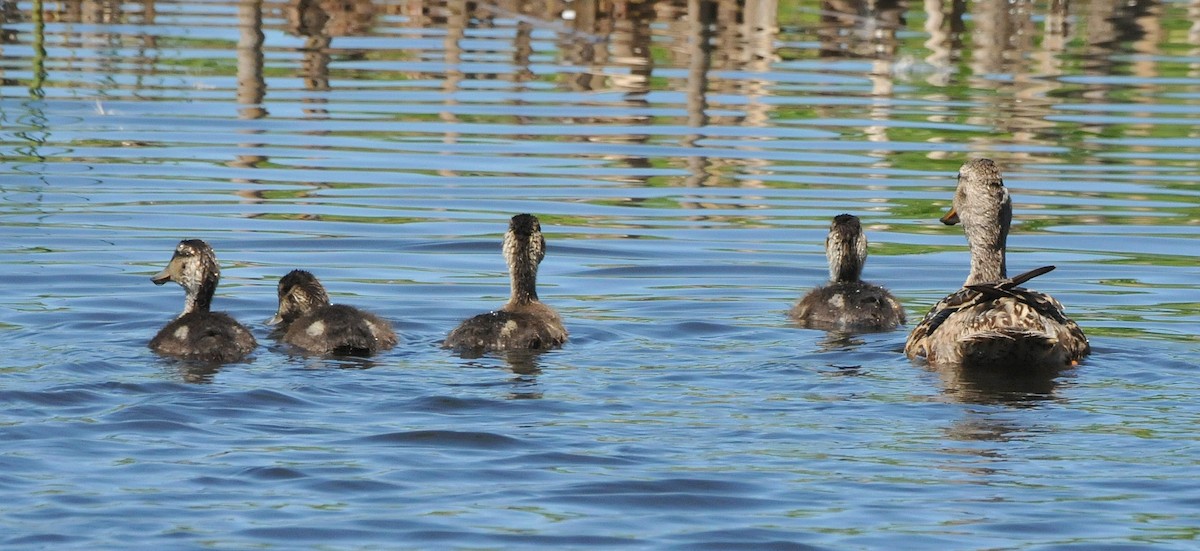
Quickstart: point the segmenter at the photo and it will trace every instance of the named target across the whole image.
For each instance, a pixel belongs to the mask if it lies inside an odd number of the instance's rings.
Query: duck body
[[[1046,266],[997,283],[972,285],[950,295],[935,305],[914,330],[906,344],[905,353],[911,357],[925,357],[930,364],[999,369],[1059,367],[1076,363],[1090,352],[1089,343],[1081,328],[1063,313],[1063,305],[1050,295],[1018,286],[1024,282],[1055,268]]]
[[[368,355],[394,347],[398,340],[388,321],[349,305],[329,305],[297,319],[288,325],[281,340],[310,353],[321,354]]]
[[[228,363],[242,360],[258,346],[251,332],[227,314],[209,310],[220,276],[219,266],[212,248],[204,240],[181,240],[167,267],[151,279],[157,286],[173,280],[185,289],[185,305],[183,313],[160,330],[148,344],[149,348],[160,354],[186,360],[210,363]]]
[[[266,323],[278,326],[282,341],[312,354],[368,355],[395,347],[398,339],[389,322],[373,314],[351,306],[330,303],[325,289],[311,273],[301,270],[294,270],[281,279],[278,286],[279,308],[275,316]]]
[[[562,345],[568,340],[568,334],[557,313],[544,304],[537,303],[516,307],[506,306],[502,309],[477,315],[463,322],[449,334],[444,343],[444,347],[462,350],[495,351],[528,349],[535,350],[551,349]]]
[[[253,335],[243,326],[230,316],[222,312],[194,312],[185,314],[169,323],[160,330],[150,342],[148,346],[157,353],[187,360],[208,363],[229,363],[241,360],[256,348],[257,343]]]
[[[826,251],[830,272],[830,284],[810,290],[789,312],[790,316],[805,327],[830,331],[885,331],[893,329],[906,321],[903,307],[886,289],[860,280],[861,272],[867,256],[867,240],[858,218],[848,213],[835,216],[826,240]]]
[[[538,299],[536,288],[537,269],[545,254],[545,243],[538,219],[531,214],[519,214],[512,218],[503,243],[503,253],[509,268],[511,289],[510,299],[501,309],[471,317],[451,331],[443,343],[443,347],[462,352],[478,353],[491,351],[526,350],[543,350],[559,347],[568,340],[568,333],[557,313]]]
[[[1062,304],[1050,295],[1022,287],[1025,282],[1053,270],[1053,266],[1040,267],[1012,278],[1006,278],[1005,244],[1011,220],[1011,199],[993,162],[986,158],[965,163],[961,169],[953,209],[941,220],[947,224],[963,223],[971,250],[971,271],[963,287],[935,304],[908,337],[904,352],[911,358],[925,358],[931,365],[980,369],[1017,371],[1060,368],[1077,363],[1090,352],[1090,345],[1082,329],[1065,314]]]
[[[805,327],[830,331],[885,331],[893,329],[905,322],[903,307],[890,293],[881,287],[860,281],[847,282],[835,282],[811,290],[790,310],[789,315]]]

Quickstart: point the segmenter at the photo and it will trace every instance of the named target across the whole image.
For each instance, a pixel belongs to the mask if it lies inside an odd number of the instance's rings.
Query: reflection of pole
[[[517,21],[516,32],[513,42],[513,63],[514,67],[513,82],[518,85],[533,80],[535,76],[531,68],[533,52],[532,37],[534,26],[526,20]],[[515,86],[514,90],[519,92],[523,90],[523,86]]]
[[[15,132],[14,136],[26,141],[29,147],[14,148],[19,157],[23,155],[42,163],[47,159],[40,153],[39,148],[47,142],[49,135],[47,118],[43,112],[44,102],[40,101],[45,95],[43,87],[46,79],[45,60],[46,55],[45,44],[45,27],[43,1],[34,0],[32,9],[33,29],[33,48],[34,52],[32,60],[33,77],[29,85],[29,94],[32,99],[26,103],[24,107],[28,114],[22,117],[20,123],[31,129]],[[39,173],[39,179],[45,184],[45,176]]]
[[[43,88],[46,77],[45,62],[46,53],[45,44],[45,31],[44,8],[42,0],[34,0],[32,9],[33,27],[33,48],[34,52],[32,60],[33,76],[29,87],[30,97],[43,98],[45,94]]]
[[[458,122],[458,117],[455,111],[458,102],[455,98],[461,84],[465,77],[461,68],[463,49],[460,41],[465,37],[466,29],[470,23],[469,9],[475,4],[460,0],[455,0],[447,3],[446,35],[443,42],[446,71],[442,86],[444,97],[443,103],[446,107],[439,114],[439,118],[446,122],[454,123]],[[443,137],[444,143],[457,143],[459,139],[459,133],[448,130]],[[451,124],[447,129],[455,127]]]
[[[688,24],[689,54],[688,78],[686,89],[688,126],[692,128],[702,128],[708,124],[706,95],[708,86],[708,73],[711,66],[712,41],[712,31],[715,21],[715,7],[712,2],[703,0],[688,0],[689,26]],[[692,145],[698,135],[686,137],[685,145]]]
[[[264,65],[263,51],[264,35],[262,31],[262,0],[241,0],[238,9],[238,18],[240,34],[237,49],[237,104],[248,106],[239,111],[239,119],[262,119],[267,113],[262,104],[265,94]]]
[[[151,26],[157,23],[158,15],[158,7],[154,0],[142,0],[142,25]],[[151,32],[147,32],[142,37],[143,46],[149,49],[158,49],[158,36]]]
[[[1187,36],[1187,44],[1194,46],[1186,53],[1191,59],[1195,59],[1196,55],[1200,53],[1200,20],[1200,0],[1190,0],[1187,9],[1188,18],[1191,22]],[[1200,63],[1192,62],[1187,65],[1189,69],[1186,76],[1194,78],[1200,73]]]
[[[716,5],[708,0],[688,0],[688,48],[689,60],[687,88],[686,86],[688,125],[696,131],[680,140],[684,146],[695,147],[697,142],[704,137],[703,128],[708,125],[707,103],[708,75],[711,66],[713,30],[716,22]],[[703,186],[708,176],[709,159],[700,155],[687,156],[688,176],[682,184],[686,187],[694,187]]]
[[[774,77],[770,75],[774,68],[774,63],[778,58],[775,51],[775,40],[779,32],[778,11],[778,0],[752,0],[745,3],[742,28],[739,34],[744,44],[741,57],[741,69],[749,74],[760,75],[755,77],[748,76],[743,83],[743,93],[746,99],[741,126],[767,127],[773,125],[771,114],[774,103],[763,100],[773,95]],[[764,181],[755,176],[767,173],[770,162],[758,157],[744,159],[740,171],[745,177],[739,180],[741,187],[765,187]]]
[[[262,20],[262,0],[241,0],[238,7],[239,38],[237,48],[237,103],[243,106],[239,111],[239,118],[245,120],[254,120],[266,117],[268,113],[263,104],[265,92]],[[265,155],[241,154],[227,164],[233,167],[252,168],[268,159]],[[239,149],[254,150],[262,147],[262,143],[239,143]],[[262,129],[248,129],[241,132],[252,134],[262,134]],[[240,183],[246,180],[234,179]],[[253,195],[253,191],[246,194]]]
[[[742,14],[743,20],[740,33],[736,34],[740,42],[740,61],[744,66],[751,67],[756,72],[767,72],[772,69],[771,64],[776,58],[774,41],[779,31],[778,18],[778,0],[759,0],[747,2]],[[739,49],[736,42],[732,49]]]
[[[574,33],[564,33],[560,48],[563,52],[565,60],[586,70],[566,75],[567,83],[571,89],[588,91],[604,87],[603,70],[597,67],[607,63],[609,53],[607,47],[599,37],[606,37],[611,34],[612,21],[611,14],[602,18],[599,13],[601,0],[574,0],[571,4],[574,16],[573,25]]]
[[[1060,55],[1066,49],[1069,20],[1068,15],[1068,0],[1051,0],[1046,9],[1044,25],[1045,33],[1043,40],[1043,49]],[[1053,56],[1057,60],[1057,55]]]
[[[355,28],[355,7],[351,5],[331,5],[315,0],[291,0],[286,8],[288,23],[291,31],[305,38],[304,44],[299,50],[302,56],[298,73],[303,80],[305,89],[310,91],[325,92],[331,90],[329,74],[331,60],[330,49],[334,14],[329,10],[336,9],[343,17],[341,23],[345,32],[353,33]],[[328,119],[328,110],[324,107],[328,102],[328,94],[309,94],[300,101],[305,104],[314,104],[318,107],[306,107],[303,111],[309,119]]]
[[[330,91],[329,75],[331,58],[329,51],[332,39],[324,34],[306,37],[303,49],[302,67],[301,71],[304,77],[306,89],[314,91]],[[326,103],[323,98],[320,103]]]
[[[924,0],[923,4],[926,17],[924,28],[930,37],[923,43],[930,53],[924,60],[934,68],[933,75],[944,75],[949,73],[952,62],[949,31],[946,27],[945,0]],[[939,79],[935,81],[931,79],[930,84],[943,86],[947,83],[945,79]]]

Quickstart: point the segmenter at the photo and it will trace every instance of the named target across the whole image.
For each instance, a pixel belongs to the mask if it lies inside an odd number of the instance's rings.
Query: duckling
[[[227,363],[241,360],[256,348],[257,342],[247,329],[225,313],[210,311],[211,302],[220,277],[220,271],[215,254],[210,246],[202,240],[190,239],[179,243],[167,267],[151,279],[154,284],[162,285],[168,281],[175,281],[186,290],[185,306],[181,315],[163,327],[149,343],[149,348],[162,355],[209,363]]]
[[[302,270],[293,270],[278,281],[278,312],[266,324],[279,326],[283,341],[310,353],[319,354],[331,353],[351,355],[367,355],[394,347],[398,340],[389,322],[374,315],[351,306],[331,304],[325,289],[312,273]]]
[[[849,214],[840,214],[833,219],[826,241],[826,254],[829,264],[830,284],[813,289],[801,299],[789,313],[798,323],[810,328],[841,331],[889,331],[905,322],[904,310],[898,301],[884,288],[860,280],[860,275],[867,256],[867,240],[858,218]]]
[[[443,347],[463,351],[490,351],[524,349],[548,349],[562,345],[569,336],[558,315],[553,309],[539,301],[536,290],[537,269],[545,254],[545,241],[537,218],[529,214],[519,214],[512,218],[503,242],[503,253],[509,269],[511,282],[511,299],[499,310],[478,315],[465,321],[450,333],[443,343]]]
[[[931,365],[1008,370],[1054,368],[1076,364],[1091,351],[1088,339],[1076,322],[1067,317],[1060,302],[1049,295],[1021,287],[1028,280],[1053,270],[1054,266],[1041,267],[1011,278],[1006,276],[1006,241],[1012,217],[1011,197],[994,162],[987,158],[966,162],[960,169],[952,209],[940,220],[949,226],[962,222],[969,246],[971,258],[970,272],[962,288],[938,302],[910,334],[905,347],[905,354],[911,358],[924,357]]]

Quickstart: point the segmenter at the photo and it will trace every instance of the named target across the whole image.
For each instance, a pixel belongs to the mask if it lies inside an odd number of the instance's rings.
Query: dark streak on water
[[[764,31],[722,19],[705,32],[679,2],[636,2],[589,21],[590,0],[574,1],[575,19],[562,19],[560,4],[344,3],[350,10],[316,13],[336,3],[55,3],[38,23],[31,4],[3,7],[0,100],[0,345],[0,548],[651,548],[677,549],[1195,548],[1200,532],[1197,438],[1197,238],[1196,36],[1184,4],[1070,4],[1035,2],[1019,11],[1003,1],[945,4],[946,17],[879,4],[837,15],[837,3],[792,2],[737,21],[763,21]],[[862,217],[872,243],[866,278],[889,286],[915,319],[966,275],[962,230],[938,225],[961,161],[977,154],[1000,160],[1017,203],[1009,266],[1058,265],[1037,284],[1062,299],[1093,338],[1094,354],[1081,367],[1055,375],[1014,380],[929,371],[902,358],[903,332],[846,336],[797,329],[784,316],[792,302],[827,276],[821,243],[830,217],[846,210]],[[519,211],[540,215],[550,243],[539,291],[566,319],[572,342],[555,353],[458,358],[437,347],[458,320],[502,304],[508,289],[498,248],[506,219]],[[215,368],[157,359],[144,343],[181,308],[182,291],[148,282],[184,237],[206,238],[216,248],[224,273],[215,305],[250,325],[264,345],[246,362]],[[403,345],[368,360],[295,357],[267,337],[277,278],[296,266],[314,271],[338,301],[367,307],[394,321]],[[966,32],[947,35],[964,5]]]

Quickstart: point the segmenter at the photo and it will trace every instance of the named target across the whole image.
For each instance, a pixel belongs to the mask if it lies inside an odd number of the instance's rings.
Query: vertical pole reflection
[[[264,35],[262,29],[262,0],[241,0],[238,6],[238,23],[240,32],[237,48],[237,104],[244,106],[239,109],[239,119],[248,120],[257,120],[265,117],[269,114],[263,104],[266,88],[264,76],[264,58],[263,53]],[[266,155],[240,154],[230,161],[229,166],[243,168],[252,168],[266,161]],[[240,143],[238,148],[247,150],[260,149],[263,143]],[[240,132],[251,134],[262,134],[262,129],[245,129]]]
[[[44,8],[42,0],[34,0],[32,9],[33,29],[33,52],[32,63],[33,75],[29,87],[30,96],[39,99],[43,98],[45,94],[43,88],[47,74],[45,68],[46,51],[45,46],[45,29]]]
[[[460,0],[453,0],[446,3],[446,35],[443,42],[445,73],[443,80],[443,103],[446,108],[439,113],[439,119],[449,123],[459,122],[455,107],[458,103],[456,97],[465,76],[462,70],[463,51],[461,42],[466,34],[466,29],[470,22],[470,12],[475,4]],[[458,143],[459,133],[448,129],[455,127],[451,124],[443,137],[443,142],[449,144]]]
[[[740,35],[740,40],[742,45],[741,68],[750,72],[763,75],[771,71],[773,62],[776,61],[775,42],[778,32],[778,0],[747,0],[742,15],[743,23]],[[770,95],[769,88],[775,83],[768,75],[761,78],[748,77],[743,84],[747,102],[743,124],[751,126],[769,126],[772,103],[761,101],[764,96]]]
[[[1037,131],[1029,135],[1030,141],[1046,142],[1045,131],[1049,125],[1045,119],[1052,108],[1050,99],[1062,86],[1062,81],[1059,77],[1063,74],[1063,54],[1067,46],[1067,33],[1069,29],[1068,0],[1053,0],[1047,5],[1040,48],[1031,51],[1030,59],[1037,63],[1029,67],[1034,77],[1026,78],[1016,96],[1032,108],[1037,108]]]
[[[687,88],[687,125],[697,131],[682,138],[682,144],[689,147],[696,147],[697,142],[704,137],[703,129],[708,123],[707,106],[708,73],[711,66],[713,28],[716,21],[716,6],[709,0],[688,0],[688,42],[689,58]],[[697,187],[703,185],[707,177],[709,162],[706,156],[692,155],[687,158],[688,175],[684,182],[684,187]]]
[[[1187,42],[1192,48],[1186,53],[1190,59],[1194,59],[1200,55],[1200,0],[1190,0],[1187,9],[1188,18],[1191,22],[1187,35]],[[1200,75],[1200,62],[1192,62],[1187,65],[1188,69],[1187,76],[1194,78]],[[1196,131],[1195,127],[1193,127],[1193,132],[1189,134],[1194,136]]]
[[[953,47],[958,38],[953,32],[953,19],[956,15],[953,11],[955,4],[952,0],[924,0],[924,10],[927,18],[924,27],[930,36],[924,44],[930,52],[925,61],[934,69],[927,82],[936,86],[922,98],[931,102],[930,110],[934,113],[927,116],[927,120],[936,123],[950,122],[955,115],[955,111],[944,104],[952,98],[941,88],[949,84],[955,61],[957,50]],[[931,159],[942,159],[950,157],[952,153],[944,149],[933,149],[925,155]],[[944,141],[944,138],[938,137],[930,141]],[[958,11],[957,16],[961,22],[962,11]]]
[[[534,76],[531,68],[533,52],[533,26],[528,20],[519,20],[516,26],[516,32],[513,42],[513,61],[514,69],[513,82],[522,83],[532,80]]]
[[[657,16],[653,5],[639,4],[626,4],[620,9],[614,8],[614,20],[609,45],[612,63],[627,68],[628,72],[623,75],[614,74],[609,78],[613,86],[623,90],[626,104],[637,109],[648,107],[647,95],[650,91],[650,80],[654,70],[655,61],[652,55],[652,26]],[[640,116],[638,122],[648,122],[649,116]]]
[[[950,39],[948,31],[945,27],[946,16],[944,12],[944,5],[946,0],[924,0],[923,4],[926,17],[924,28],[929,37],[924,44],[930,53],[925,59],[928,64],[938,70],[948,72],[952,62],[950,46]],[[931,84],[946,85],[945,81],[940,82],[931,82]],[[941,71],[934,71],[935,75]]]
[[[29,115],[18,122],[23,126],[27,126],[31,129],[15,132],[14,136],[26,141],[28,146],[15,148],[16,152],[40,163],[47,159],[40,153],[40,146],[47,142],[49,136],[47,119],[42,109],[42,99],[45,95],[44,86],[47,74],[45,68],[45,29],[44,8],[42,0],[35,0],[32,7],[33,31],[33,52],[32,63],[33,75],[28,87],[31,100],[24,104]],[[40,171],[35,171],[43,181],[45,177],[40,175]]]
[[[246,106],[239,110],[239,119],[259,119],[266,116],[267,112],[262,103],[265,96],[264,61],[263,51],[264,37],[262,29],[262,0],[242,0],[238,7],[239,40],[237,46],[237,103]]]
[[[1162,23],[1162,4],[1154,1],[1144,1],[1127,5],[1126,9],[1131,12],[1130,22],[1138,29],[1137,39],[1130,45],[1136,54],[1130,64],[1130,72],[1135,76],[1148,81],[1158,78],[1162,67],[1160,45],[1166,42],[1166,35]],[[1130,125],[1127,135],[1136,136],[1152,136],[1161,130],[1158,124],[1147,122]],[[1130,99],[1131,103],[1147,105],[1157,104],[1161,101],[1157,94],[1137,94]],[[1151,157],[1138,156],[1128,161],[1132,164],[1142,166],[1152,166],[1159,162]],[[1149,121],[1155,116],[1152,110],[1136,112],[1135,116]],[[1130,150],[1141,153],[1151,153],[1156,148],[1148,146],[1133,146]]]
[[[344,32],[353,33],[355,26],[355,14],[353,5],[336,6],[308,0],[292,0],[287,7],[289,31],[305,38],[304,44],[300,49],[302,56],[300,67],[300,75],[303,79],[305,89],[314,92],[327,92],[331,90],[330,77],[332,30],[334,13],[330,9],[346,9],[336,14],[342,18],[338,25],[344,25]],[[310,94],[301,101],[306,104],[320,105],[320,107],[306,107],[304,111],[311,118],[328,118],[328,110],[324,106],[328,101],[328,94]]]
[[[704,0],[688,0],[689,23],[688,28],[688,40],[689,58],[687,88],[687,104],[688,126],[692,128],[702,128],[708,124],[707,110],[708,104],[707,100],[708,74],[711,64],[713,27],[715,23],[715,7],[712,2]],[[694,134],[684,139],[684,145],[692,146],[702,135]]]
[[[603,37],[611,35],[612,17],[602,17],[600,13],[601,5],[600,0],[575,0],[571,3],[573,10],[572,33],[563,33],[563,39],[559,44],[565,60],[578,67],[586,67],[584,71],[566,75],[566,84],[571,90],[590,91],[603,88],[605,79],[600,67],[608,62],[608,51]]]
[[[897,53],[899,49],[898,31],[904,27],[903,6],[893,1],[881,1],[873,3],[867,13],[872,31],[868,37],[872,46],[873,68],[869,76],[872,86],[872,95],[876,98],[889,98],[894,95],[896,74],[901,70],[897,66]],[[868,141],[882,143],[891,141],[887,121],[893,118],[893,105],[888,101],[875,101],[868,110],[868,118],[881,123],[867,126],[863,130]],[[886,158],[887,149],[872,151],[881,159]]]

